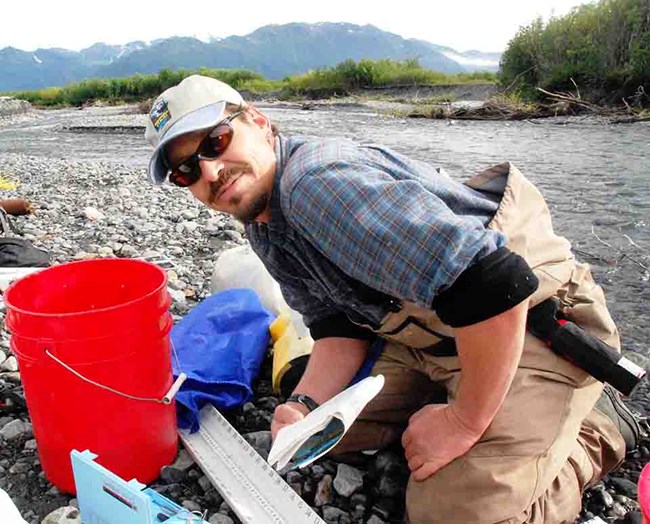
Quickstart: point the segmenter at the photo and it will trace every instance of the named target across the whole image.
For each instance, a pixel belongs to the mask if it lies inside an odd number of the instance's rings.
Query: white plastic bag
[[[18,510],[9,496],[3,489],[0,489],[0,521],[3,524],[27,524],[25,520],[21,516]]]
[[[227,289],[240,288],[249,288],[254,290],[258,296],[262,305],[272,313],[278,315],[284,311],[288,312],[296,329],[298,336],[307,336],[309,333],[303,322],[300,314],[290,308],[284,299],[279,285],[268,272],[263,263],[248,245],[242,245],[223,251],[215,263],[211,283],[211,293],[217,293]]]
[[[211,293],[217,293],[227,289],[240,288],[251,288],[256,292],[263,306],[276,315],[284,308],[288,307],[282,296],[279,285],[268,272],[261,261],[248,245],[243,245],[223,251],[215,263],[211,284]]]

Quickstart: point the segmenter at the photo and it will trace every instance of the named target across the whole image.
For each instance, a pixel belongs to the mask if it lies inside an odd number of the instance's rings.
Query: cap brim
[[[164,158],[164,151],[167,144],[176,138],[182,135],[194,132],[208,129],[216,125],[222,117],[226,106],[226,102],[222,101],[217,103],[202,107],[184,116],[176,122],[170,128],[165,134],[163,139],[156,147],[150,160],[148,169],[150,178],[154,184],[160,185],[164,182],[168,170]]]

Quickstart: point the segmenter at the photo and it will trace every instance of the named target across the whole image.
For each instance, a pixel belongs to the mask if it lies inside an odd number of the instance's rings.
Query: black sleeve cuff
[[[502,247],[475,263],[463,272],[449,288],[434,298],[432,306],[442,321],[453,327],[462,327],[477,323],[507,311],[534,293],[538,286],[538,280],[525,260],[520,256],[512,252],[506,247]]]
[[[312,338],[316,340],[328,337],[337,337],[350,338],[364,340],[372,340],[376,335],[371,330],[357,325],[350,321],[348,317],[343,313],[339,313],[319,320],[315,322],[309,327]]]

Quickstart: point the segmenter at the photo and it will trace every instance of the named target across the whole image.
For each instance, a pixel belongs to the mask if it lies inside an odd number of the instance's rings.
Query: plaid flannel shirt
[[[407,300],[429,309],[435,296],[450,286],[460,274],[472,264],[505,244],[503,235],[485,227],[496,211],[499,204],[483,194],[452,180],[440,170],[377,145],[360,145],[346,139],[312,139],[276,137],[277,160],[269,224],[253,222],[245,227],[252,247],[278,282],[289,305],[303,315],[306,325],[311,328],[323,320],[336,317],[377,327],[395,302]]]

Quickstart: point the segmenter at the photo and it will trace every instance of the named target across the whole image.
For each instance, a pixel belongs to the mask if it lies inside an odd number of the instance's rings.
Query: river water
[[[268,107],[264,109],[286,134],[301,134],[319,136],[344,136],[358,141],[382,143],[401,152],[442,167],[453,177],[463,179],[494,164],[511,161],[544,193],[551,207],[556,231],[570,239],[580,259],[591,264],[597,281],[605,288],[610,309],[621,331],[624,347],[647,355],[650,336],[650,281],[650,133],[650,124],[606,125],[590,120],[538,120],[534,122],[487,122],[416,120],[381,115],[361,107],[334,107],[309,111],[288,107]],[[146,167],[150,151],[139,130],[105,134],[67,131],[65,126],[145,125],[143,116],[123,116],[116,108],[94,108],[87,110],[59,110],[40,113],[40,118],[0,127],[0,152],[22,153],[35,156],[113,162],[139,168]]]

